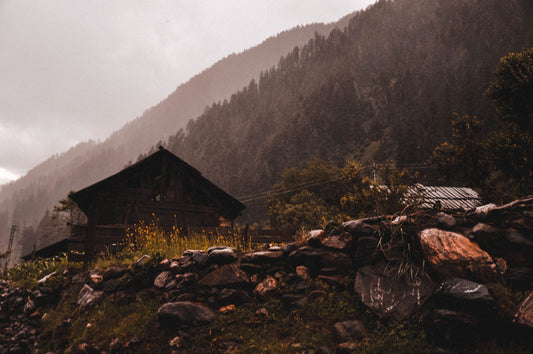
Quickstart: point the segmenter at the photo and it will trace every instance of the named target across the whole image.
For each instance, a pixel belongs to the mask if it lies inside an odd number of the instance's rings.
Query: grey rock
[[[438,308],[443,308],[463,312],[480,317],[489,317],[495,315],[496,305],[495,300],[485,285],[464,279],[457,278],[453,278],[444,281],[436,291],[432,300]]]
[[[298,301],[299,301],[305,297],[304,295],[294,294],[286,294],[282,296],[281,302],[285,305],[293,305]]]
[[[525,236],[514,229],[510,229],[505,231],[505,239],[510,243],[519,246],[524,246],[530,248],[533,246],[533,241],[525,237]]]
[[[228,247],[224,248],[220,248],[210,249],[212,251],[208,251],[208,259],[209,263],[214,264],[228,264],[233,262],[237,260],[237,255],[234,250]]]
[[[342,229],[350,234],[354,237],[368,236],[372,236],[376,230],[361,220],[353,220],[342,223]]]
[[[175,274],[180,272],[181,270],[181,268],[179,262],[175,261],[171,261],[171,262],[169,266],[170,271],[171,271]]]
[[[164,287],[164,291],[169,291],[173,290],[177,288],[178,283],[175,279],[171,279]]]
[[[260,251],[254,252],[245,256],[243,260],[244,261],[256,264],[269,264],[277,262],[283,260],[284,253],[280,250],[271,251],[270,249],[266,251]]]
[[[78,296],[77,301],[78,306],[83,307],[81,308],[88,307],[94,305],[99,302],[103,295],[103,291],[96,291],[86,284],[84,284]]]
[[[102,274],[103,279],[105,280],[122,277],[126,271],[126,268],[122,267],[113,266],[106,269]]]
[[[146,264],[151,257],[150,256],[145,254],[138,259],[137,260],[135,264],[138,266],[142,266],[142,265]]]
[[[219,250],[232,249],[231,247],[227,246],[215,246],[211,247],[207,249],[207,253],[209,254],[214,251]]]
[[[197,281],[198,277],[197,273],[188,272],[188,273],[183,274],[179,274],[175,276],[175,280],[177,283],[175,287],[180,288],[191,285]]]
[[[285,254],[283,255],[287,255],[294,251],[297,247],[295,243],[289,243],[280,247],[282,252]]]
[[[162,260],[159,265],[160,265],[160,267],[166,270],[168,270],[171,262],[171,260],[167,258],[166,258]]]
[[[178,325],[185,324],[187,325],[196,322],[211,322],[215,317],[215,313],[209,308],[205,306],[196,304],[191,302],[184,301],[182,302],[172,302],[162,305],[157,312],[158,317],[161,321],[165,321],[169,323],[173,323]]]
[[[499,233],[498,229],[488,224],[484,223],[478,223],[472,228],[472,232],[476,237],[477,238],[486,238],[493,239],[498,238]]]
[[[195,252],[192,256],[192,260],[198,264],[198,265],[202,266],[206,265],[209,258],[208,254],[206,252],[202,251],[197,251],[199,252]]]
[[[104,282],[102,286],[102,290],[106,293],[112,293],[116,291],[120,286],[121,285],[119,279],[115,278],[113,278]]]
[[[322,240],[322,245],[333,250],[343,251],[347,251],[351,248],[352,242],[352,238],[350,234],[348,233],[343,233],[339,235],[332,235],[327,237]]]
[[[407,281],[398,277],[396,272],[387,268],[386,262],[380,262],[375,265],[365,266],[358,269],[354,287],[355,292],[360,295],[363,303],[373,312],[379,316],[385,318],[391,318],[397,320],[403,320],[407,318],[420,308],[428,298],[432,295],[434,287],[433,283],[425,277],[419,276],[411,280]]]
[[[306,242],[311,246],[316,247],[320,246],[321,243],[324,236],[324,230],[310,230],[307,236]]]
[[[439,227],[446,229],[450,229],[456,226],[457,222],[455,218],[451,215],[442,212],[438,212],[438,219]]]
[[[351,321],[347,321],[339,322],[335,323],[334,328],[337,335],[341,340],[358,339],[363,338],[367,336],[367,330],[363,322],[359,320],[353,320]]]
[[[245,272],[239,268],[236,264],[228,264],[230,265],[225,265],[218,268],[204,276],[204,277],[197,282],[201,285],[209,287],[218,287],[233,288],[245,286],[249,285],[249,279]]]
[[[154,282],[154,286],[160,289],[165,287],[165,286],[171,277],[172,277],[172,273],[168,271],[163,271],[155,278]]]
[[[208,253],[202,250],[186,250],[183,254],[183,256],[187,256],[190,257],[192,261],[201,266],[203,266],[207,264],[208,258]]]

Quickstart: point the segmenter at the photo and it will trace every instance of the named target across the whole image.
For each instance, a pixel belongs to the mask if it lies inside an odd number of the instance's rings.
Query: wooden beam
[[[85,248],[85,265],[86,267],[93,258],[94,254],[95,239],[96,229],[96,218],[93,214],[92,216],[88,216],[88,221],[86,233]]]

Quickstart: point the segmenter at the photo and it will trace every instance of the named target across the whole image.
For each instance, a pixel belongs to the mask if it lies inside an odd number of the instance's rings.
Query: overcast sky
[[[103,140],[125,123],[141,115],[143,111],[162,100],[179,85],[227,55],[240,52],[261,42],[268,37],[295,26],[316,22],[333,22],[351,12],[364,8],[376,0],[213,0],[123,1],[103,0],[99,1],[51,0],[0,0],[0,184],[19,177],[37,164],[56,153],[60,153],[79,142],[89,140]]]

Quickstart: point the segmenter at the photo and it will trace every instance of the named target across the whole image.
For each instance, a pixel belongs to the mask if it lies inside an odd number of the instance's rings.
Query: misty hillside
[[[118,131],[112,134],[107,143],[113,147],[123,145],[133,150],[137,146],[136,154],[143,152],[160,139],[167,138],[170,132],[175,132],[186,125],[189,120],[198,117],[208,105],[225,99],[229,99],[231,95],[246,86],[252,78],[258,78],[261,71],[265,70],[277,64],[281,57],[297,46],[305,44],[316,33],[327,34],[335,27],[344,28],[351,17],[347,16],[335,23],[327,24],[312,24],[298,27],[282,32],[276,36],[268,39],[259,45],[238,54],[232,54],[216,63],[212,66],[179,87],[165,99],[155,106],[149,109],[139,118],[127,124]]]
[[[512,51],[518,51],[533,44],[532,6],[529,0],[514,0],[503,3],[495,0],[397,0],[379,2],[351,18],[344,29],[336,29],[327,34],[318,33],[304,46],[294,49],[295,44],[288,44],[273,62],[279,64],[258,74],[255,80],[245,79],[246,87],[222,102],[219,89],[211,89],[212,100],[200,103],[195,100],[206,89],[199,77],[210,74],[219,79],[218,87],[229,86],[227,78],[247,70],[240,66],[226,65],[234,68],[233,75],[221,69],[208,70],[179,88],[165,100],[101,144],[89,143],[83,144],[40,165],[19,181],[6,185],[0,195],[2,232],[7,233],[11,222],[28,225],[36,223],[44,213],[71,189],[79,189],[118,170],[171,133],[167,147],[199,170],[208,178],[235,196],[253,195],[269,189],[279,179],[283,169],[296,166],[301,167],[310,159],[318,157],[340,164],[349,158],[365,164],[393,159],[404,164],[425,162],[435,146],[450,137],[450,122],[453,112],[476,114],[489,126],[493,124],[494,109],[490,100],[483,94],[501,57]],[[190,100],[197,108],[186,108],[174,102],[186,102]],[[295,32],[306,31],[311,37],[315,29],[300,26]],[[182,121],[201,115],[181,130]],[[232,64],[242,53],[222,60]],[[160,135],[149,139],[149,133],[161,129]],[[185,94],[187,85],[198,89]],[[173,129],[164,124],[172,120]],[[69,158],[78,153],[80,158]]]
[[[157,105],[149,109],[141,116],[127,124],[121,129],[115,132],[102,144],[91,141],[82,143],[61,154],[55,155],[32,169],[20,179],[0,187],[0,250],[4,250],[7,244],[8,233],[12,223],[22,226],[36,225],[47,209],[51,210],[58,200],[65,197],[70,190],[77,190],[108,176],[135,160],[160,140],[164,140],[186,125],[187,121],[200,115],[209,104],[228,98],[233,93],[245,86],[253,77],[258,78],[261,71],[276,65],[281,57],[296,46],[305,44],[316,33],[326,34],[337,26],[344,27],[352,16],[346,16],[336,23],[299,26],[269,38],[259,45],[238,54],[233,54],[221,60],[183,84]]]
[[[169,140],[168,148],[204,173],[210,179],[237,197],[255,195],[268,190],[279,180],[283,170],[292,167],[302,167],[311,159],[318,157],[341,165],[347,159],[353,159],[365,165],[392,160],[404,165],[425,163],[436,146],[451,137],[450,124],[454,112],[478,115],[488,128],[494,125],[494,108],[490,99],[483,94],[489,84],[500,58],[512,51],[518,51],[533,44],[533,6],[529,0],[500,1],[462,0],[397,0],[379,2],[354,16],[344,30],[333,30],[329,36],[316,35],[310,42],[286,55],[277,67],[265,72],[227,102],[214,104],[201,116]],[[251,203],[244,197],[249,212],[255,202],[261,204],[265,200],[255,200]]]

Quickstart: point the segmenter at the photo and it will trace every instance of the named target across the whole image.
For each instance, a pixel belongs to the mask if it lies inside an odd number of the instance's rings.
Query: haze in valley
[[[60,153],[79,142],[91,139],[101,140],[163,99],[179,85],[227,55],[241,52],[282,31],[296,26],[317,22],[332,22],[349,13],[367,7],[374,0],[315,0],[303,2],[295,0],[257,1],[229,0],[219,1],[97,1],[85,2],[58,0],[42,2],[14,0],[0,2],[0,104],[0,184],[16,179],[53,154]]]

